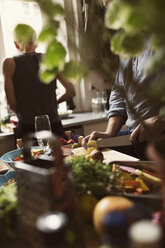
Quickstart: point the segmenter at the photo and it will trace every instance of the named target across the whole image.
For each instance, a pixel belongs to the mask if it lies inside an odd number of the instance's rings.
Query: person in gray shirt
[[[144,159],[144,148],[146,140],[146,134],[141,121],[144,121],[148,128],[158,136],[164,131],[165,127],[164,122],[159,118],[160,102],[154,102],[148,95],[149,90],[152,84],[160,75],[160,73],[153,75],[149,76],[145,74],[144,68],[147,61],[153,53],[149,49],[145,49],[145,50],[140,56],[136,58],[132,58],[128,60],[120,60],[120,68],[117,73],[115,83],[112,89],[109,102],[110,104],[108,115],[108,123],[105,132],[101,132],[95,131],[90,134],[84,138],[82,143],[84,144],[91,140],[95,140],[101,138],[109,138],[125,134],[130,134],[130,140],[136,145],[135,148],[136,149],[135,156],[141,158],[139,159]],[[127,127],[127,130],[120,130],[125,123]],[[142,152],[138,152],[139,142]],[[127,153],[129,154],[129,150]]]

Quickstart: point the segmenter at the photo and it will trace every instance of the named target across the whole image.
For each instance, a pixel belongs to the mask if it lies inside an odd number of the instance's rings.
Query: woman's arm
[[[9,107],[13,112],[17,113],[17,103],[15,94],[14,89],[13,81],[12,79],[15,69],[15,63],[13,58],[6,58],[2,63],[2,69],[4,80],[4,89],[6,94],[7,102],[9,106]]]
[[[75,93],[75,89],[72,83],[66,79],[65,79],[60,73],[57,78],[64,87],[66,91],[62,95],[58,96],[57,102],[58,104],[64,101],[66,101],[70,99],[76,95]]]

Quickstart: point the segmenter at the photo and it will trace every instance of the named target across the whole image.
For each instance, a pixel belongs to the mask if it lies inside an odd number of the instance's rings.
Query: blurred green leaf
[[[52,21],[54,22],[47,24],[49,25],[44,26],[40,34],[39,35],[38,40],[41,42],[48,42],[55,38],[57,35],[58,30],[59,26],[59,22],[55,21]]]
[[[105,23],[108,28],[117,30],[121,28],[123,28],[128,32],[132,32],[132,33],[136,32],[136,34],[138,29],[141,33],[141,31],[144,27],[145,23],[145,17],[144,19],[145,14],[143,8],[141,8],[137,5],[135,5],[135,1],[132,5],[132,3],[120,0],[112,0],[108,6],[105,17]]]
[[[143,8],[145,11],[146,24],[148,27],[148,29],[152,35],[153,34],[156,32],[165,32],[165,25],[164,27],[165,17],[164,13],[165,9],[165,1],[163,0],[153,0],[147,1],[149,0],[143,0],[141,6],[142,4]]]
[[[145,40],[142,34],[134,34],[132,35],[128,34],[122,30],[122,31],[117,32],[112,38],[111,43],[111,48],[114,53],[122,55],[124,57],[136,56],[140,54],[140,53],[143,49],[144,48]]]
[[[124,6],[124,2],[120,0],[112,0],[109,4],[107,8],[107,9],[105,17],[105,23],[108,28],[117,30],[117,29],[121,28],[122,24],[122,22],[120,14],[122,10],[122,9]]]
[[[65,77],[71,80],[80,80],[81,78],[86,76],[88,71],[86,67],[81,63],[77,61],[78,62],[74,61],[71,61],[67,63],[66,62],[63,73]]]
[[[63,8],[62,5],[61,5],[58,3],[56,3],[50,0],[38,0],[39,6],[40,4],[41,9],[49,18],[52,17],[58,16],[61,15],[61,16],[65,14],[63,13],[65,13]]]
[[[164,48],[165,40],[165,33],[159,32],[161,33],[156,32],[158,33],[155,33],[151,35],[151,39],[150,39],[151,41],[151,45],[152,49],[156,50],[156,51],[161,48]]]
[[[58,73],[58,70],[55,70],[55,69],[51,71],[52,70],[48,70],[46,69],[44,70],[40,70],[40,75],[39,73],[40,79],[43,83],[49,84],[52,80],[54,80],[55,79]]]
[[[126,14],[125,13],[125,18],[123,26],[126,31],[129,32],[135,33],[140,32],[144,29],[146,28],[145,23],[145,16],[144,9],[141,9],[140,7],[133,5],[129,5],[127,6],[128,10]]]
[[[48,46],[46,52],[44,56],[43,61],[47,67],[48,69],[59,68],[59,70],[62,70],[64,66],[65,63],[66,51],[62,44],[56,40],[53,40]]]

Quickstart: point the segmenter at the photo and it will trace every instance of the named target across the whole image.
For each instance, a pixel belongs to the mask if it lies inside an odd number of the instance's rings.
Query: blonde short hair
[[[27,47],[33,45],[37,45],[37,36],[35,30],[30,26],[26,24],[17,24],[15,28],[14,29],[14,41],[17,42],[22,50],[26,49]]]

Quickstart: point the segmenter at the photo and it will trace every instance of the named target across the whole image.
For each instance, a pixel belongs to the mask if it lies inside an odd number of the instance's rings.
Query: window
[[[0,13],[1,17],[2,33],[4,48],[4,55],[7,56],[12,56],[17,53],[17,51],[14,45],[13,40],[13,30],[15,26],[19,23],[23,23],[31,25],[35,30],[38,35],[40,31],[41,31],[43,23],[42,21],[42,17],[40,9],[37,3],[33,2],[16,1],[10,0],[0,0]],[[43,50],[40,46],[39,49],[41,51]]]
[[[13,40],[13,30],[15,26],[19,23],[24,23],[32,26],[35,30],[38,36],[42,28],[43,24],[43,20],[41,12],[39,6],[36,2],[25,1],[13,0],[0,0],[0,64],[5,57],[9,57],[14,55],[18,53],[17,49],[15,47]],[[5,99],[5,95],[3,89],[2,78],[3,80],[1,68],[0,66],[0,108],[1,118],[7,114],[7,107]],[[67,35],[65,21],[61,21],[60,34],[58,38],[63,44],[67,49]],[[58,82],[58,88],[57,93],[61,93],[65,91],[62,85]],[[65,103],[61,103],[59,106],[60,111],[65,111],[67,107]],[[36,51],[40,52],[44,52],[44,46],[40,43]],[[59,0],[60,4],[63,1]]]

